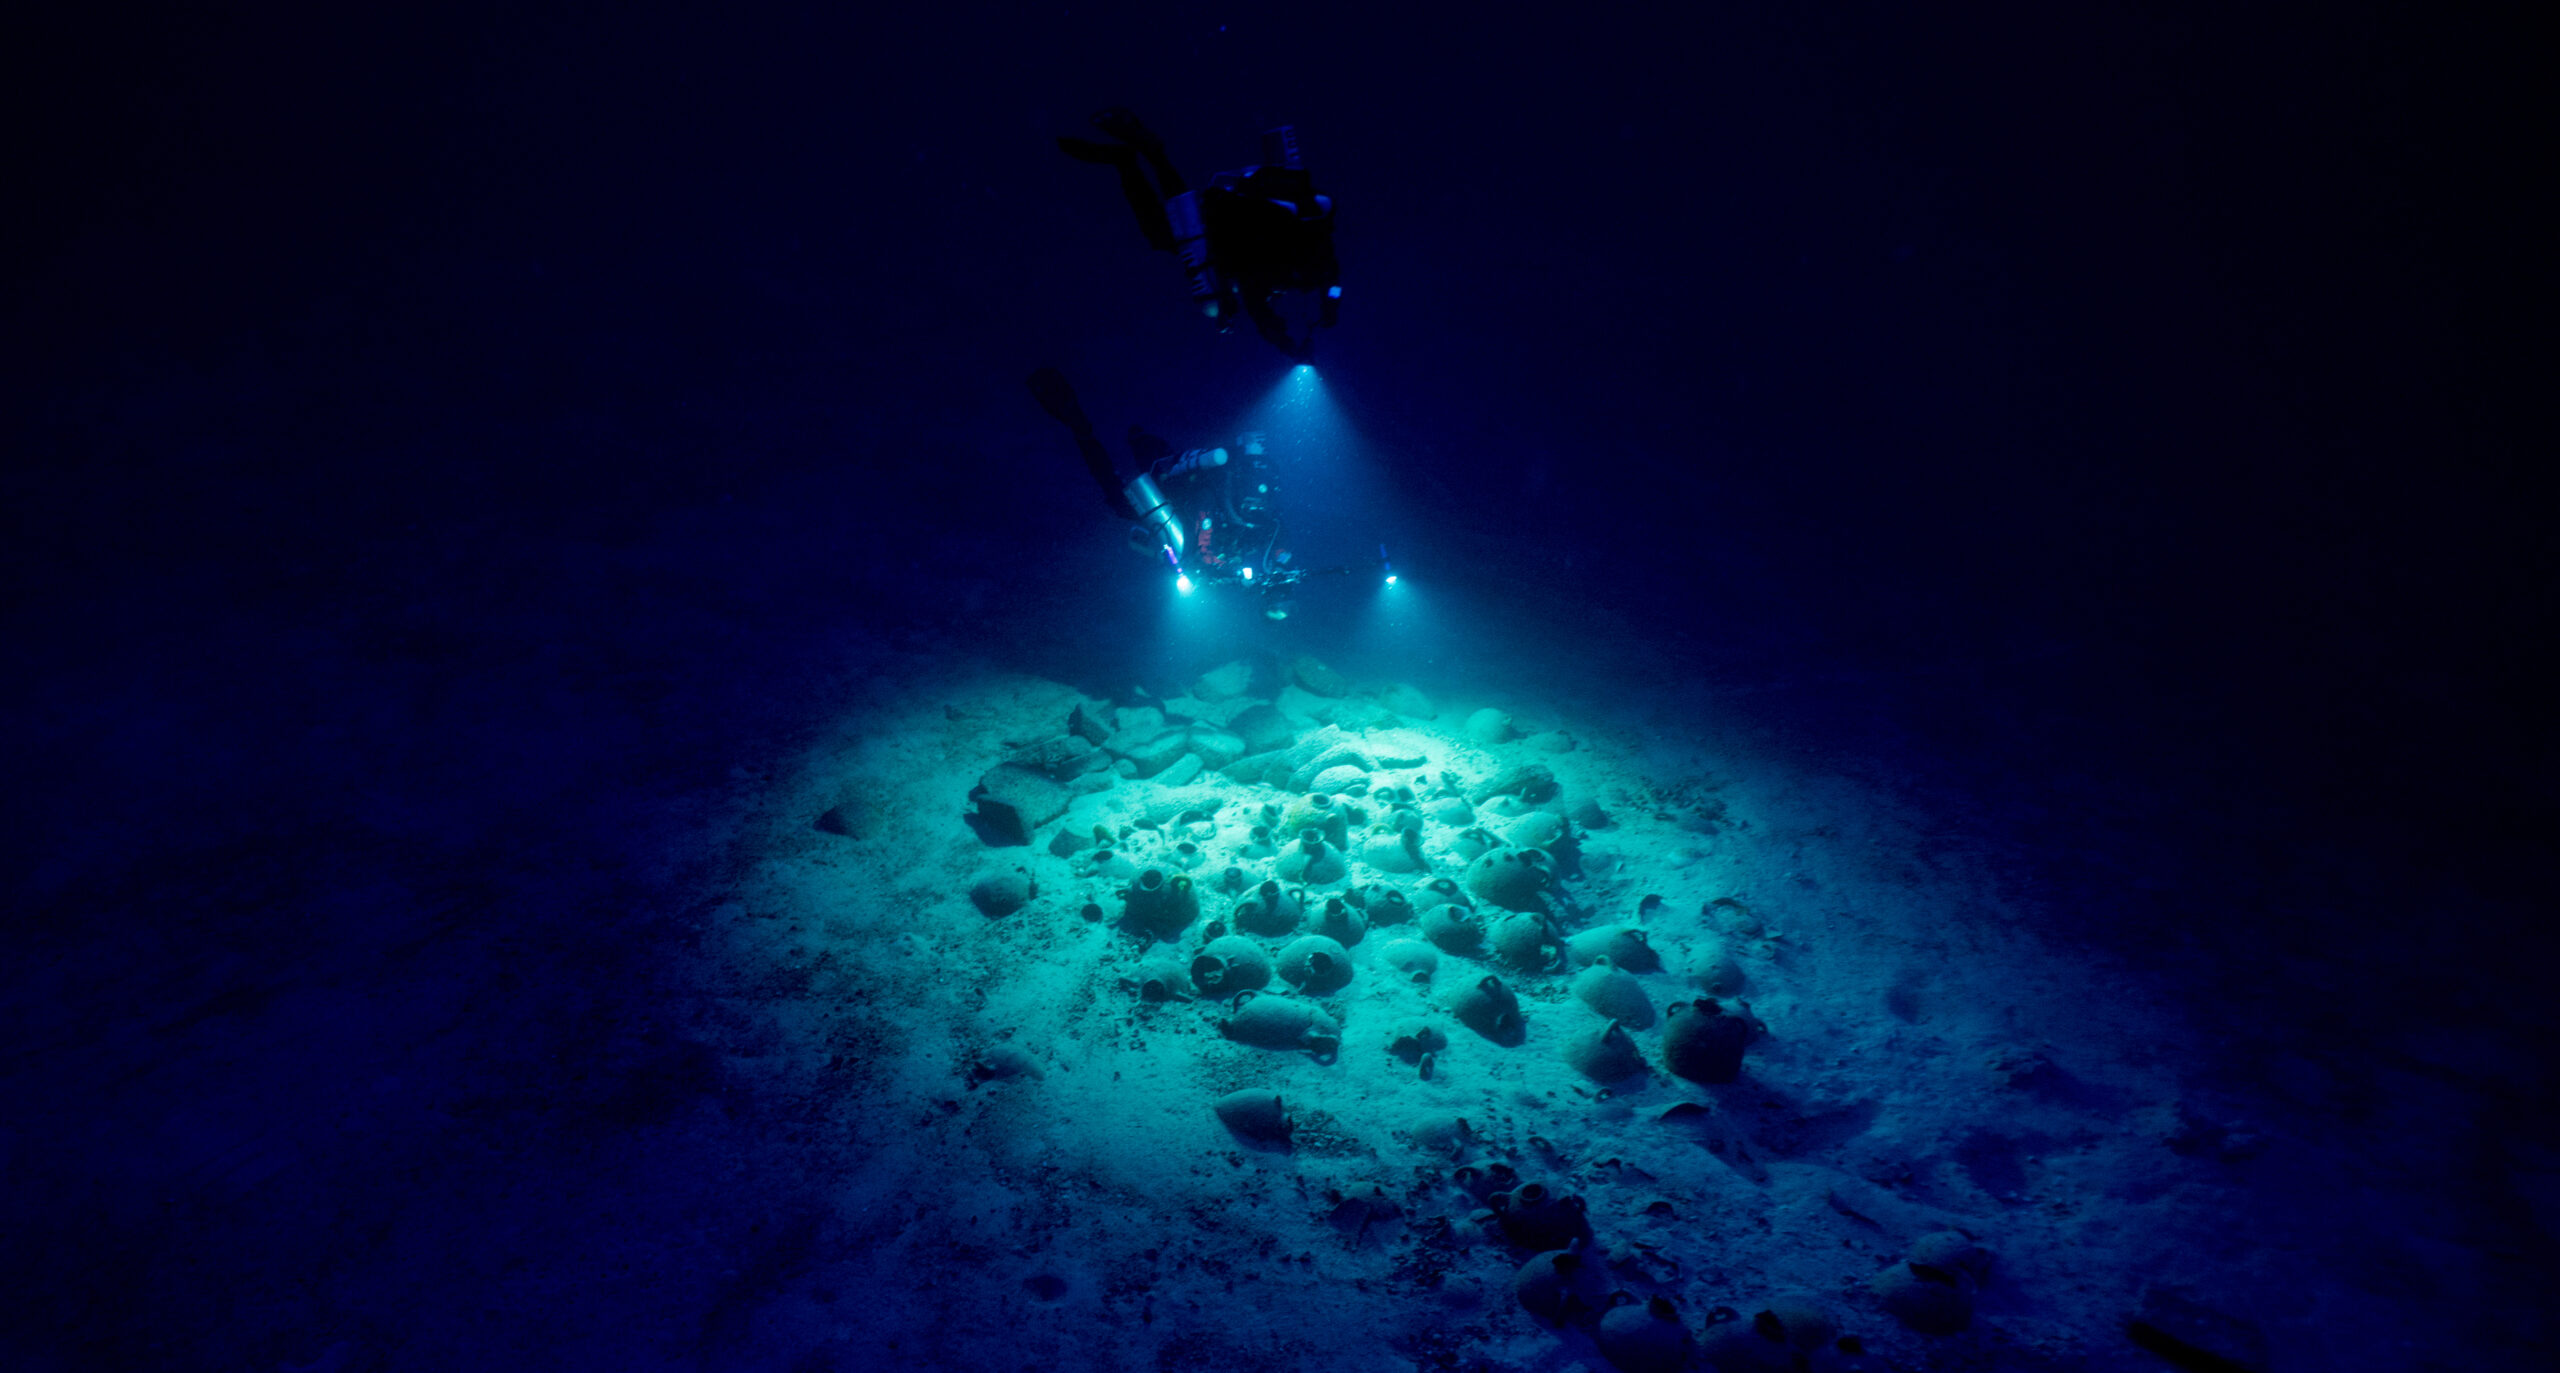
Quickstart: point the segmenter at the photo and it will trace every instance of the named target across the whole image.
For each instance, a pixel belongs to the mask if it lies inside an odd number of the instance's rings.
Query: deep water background
[[[1294,119],[1340,211],[1347,300],[1320,369],[1364,447],[1411,578],[1638,643],[1793,747],[1941,810],[2047,895],[2052,934],[2163,968],[2232,1022],[2236,1075],[2260,1042],[2435,1020],[2484,1044],[2492,1136],[2444,1141],[2443,1166],[2499,1202],[2498,1138],[2553,1139],[2542,974],[2550,965],[2551,641],[2549,221],[2527,192],[2551,154],[2520,35],[2464,15],[2327,7],[2297,15],[2002,6],[1931,18],[1852,4],[1519,24],[1366,10],[694,15],[676,7],[13,16],[6,241],[6,832],[11,920],[8,1333],[21,1367],[307,1362],[351,1311],[426,1348],[576,1355],[626,1302],[691,1310],[706,1350],[779,1263],[760,1214],[816,1184],[745,1102],[732,1119],[753,1178],[707,1231],[661,1186],[593,1162],[709,1077],[648,991],[679,976],[683,902],[730,858],[699,837],[882,663],[1013,650],[1094,690],[1112,652],[1148,653],[1154,596],[1021,376],[1065,367],[1106,432],[1136,420],[1182,442],[1220,435],[1281,379],[1280,358],[1205,331],[1101,174],[1049,145],[1104,102],[1135,105],[1195,175],[1250,159],[1263,124]],[[582,1288],[574,1316],[539,1310],[514,1228],[471,1224],[476,1182],[556,1170],[560,1211],[643,1270],[745,1273],[678,1293]],[[398,1275],[477,1264],[485,1310],[421,1313]],[[388,1238],[387,1196],[423,1187],[458,1199],[450,1234]],[[2527,1291],[2554,1239],[2524,1224],[2503,1237]]]

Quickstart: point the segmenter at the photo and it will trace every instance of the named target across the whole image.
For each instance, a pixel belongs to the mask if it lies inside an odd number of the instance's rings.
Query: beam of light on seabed
[[[1362,578],[1360,605],[1347,640],[1355,658],[1373,673],[1386,679],[1417,682],[1444,678],[1448,665],[1443,660],[1451,640],[1447,618],[1451,605],[1437,593],[1441,588],[1417,584],[1400,562],[1395,583],[1389,585],[1381,574]]]
[[[1415,599],[1411,570],[1397,563],[1398,583],[1386,585],[1380,545],[1395,558],[1395,541],[1414,522],[1388,495],[1395,485],[1375,468],[1385,457],[1364,441],[1317,369],[1300,364],[1287,370],[1235,425],[1263,435],[1293,566],[1305,569],[1348,568],[1343,575],[1314,576],[1295,588],[1293,614],[1285,621],[1268,620],[1258,588],[1204,583],[1183,594],[1169,576],[1162,580],[1163,628],[1157,649],[1167,669],[1193,659],[1188,671],[1258,650],[1280,654],[1348,652],[1397,664],[1397,672],[1424,672],[1440,640],[1427,597]]]
[[[1301,364],[1292,368],[1247,413],[1242,427],[1266,434],[1272,457],[1283,467],[1302,466],[1309,477],[1324,479],[1340,475],[1334,470],[1357,457],[1357,439],[1329,388],[1311,365]]]
[[[1275,479],[1281,487],[1280,511],[1290,530],[1291,541],[1302,553],[1325,562],[1343,561],[1351,550],[1375,546],[1376,494],[1385,484],[1374,479],[1372,451],[1357,433],[1319,372],[1303,363],[1290,369],[1247,414],[1239,427],[1264,433]]]
[[[1159,597],[1162,607],[1158,640],[1158,669],[1173,679],[1186,680],[1204,667],[1240,655],[1260,620],[1258,594],[1245,587],[1228,584],[1198,584],[1185,592],[1172,576],[1159,574],[1145,579],[1143,592]]]

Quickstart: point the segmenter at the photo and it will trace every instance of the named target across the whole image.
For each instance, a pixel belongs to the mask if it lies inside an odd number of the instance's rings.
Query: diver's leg
[[[1104,133],[1138,150],[1144,157],[1155,175],[1163,197],[1168,199],[1188,190],[1187,183],[1171,162],[1161,139],[1143,124],[1134,113],[1122,107],[1107,107],[1092,116],[1091,122]]]
[[[1188,189],[1186,182],[1171,162],[1162,143],[1151,135],[1135,145],[1153,171],[1165,199],[1182,194]]]
[[[1132,160],[1133,149],[1121,144],[1105,143],[1073,136],[1060,136],[1055,141],[1062,151],[1080,161],[1099,164],[1113,164]]]
[[[1098,437],[1067,380],[1055,368],[1043,368],[1031,374],[1028,382],[1035,399],[1050,416],[1070,429],[1083,460],[1109,508],[1125,519],[1137,518],[1124,493],[1112,458]]]
[[[1125,107],[1109,106],[1098,110],[1088,118],[1091,125],[1115,140],[1141,147],[1158,141],[1152,131],[1148,130],[1134,113]]]
[[[1089,428],[1073,431],[1080,455],[1100,490],[1107,507],[1123,519],[1135,519],[1139,516],[1124,491],[1109,453],[1093,430]]]
[[[1081,161],[1113,165],[1119,176],[1121,189],[1150,245],[1160,251],[1172,251],[1176,245],[1160,194],[1148,182],[1140,166],[1140,150],[1124,144],[1108,144],[1072,137],[1061,137],[1056,140],[1061,150]]]
[[[1174,252],[1177,245],[1163,201],[1137,172],[1133,164],[1122,169],[1122,187],[1124,195],[1137,219],[1142,233],[1152,247],[1160,251]]]
[[[1053,367],[1041,367],[1030,374],[1026,382],[1036,401],[1048,415],[1074,432],[1091,432],[1092,424],[1070,384],[1060,371]]]

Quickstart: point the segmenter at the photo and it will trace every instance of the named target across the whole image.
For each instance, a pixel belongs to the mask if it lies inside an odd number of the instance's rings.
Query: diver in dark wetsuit
[[[1131,523],[1131,546],[1163,559],[1188,588],[1194,583],[1230,583],[1258,590],[1265,616],[1284,619],[1291,609],[1290,586],[1298,579],[1276,510],[1277,490],[1260,433],[1241,434],[1234,446],[1180,450],[1133,424],[1127,438],[1139,471],[1125,480],[1064,376],[1051,367],[1030,376],[1029,386],[1042,409],[1068,427],[1108,509]]]
[[[1332,238],[1334,207],[1330,197],[1317,192],[1299,154],[1293,129],[1283,126],[1264,134],[1265,164],[1214,176],[1210,185],[1193,191],[1173,166],[1160,140],[1129,112],[1115,107],[1097,113],[1091,122],[1113,142],[1067,137],[1057,139],[1061,149],[1077,159],[1116,167],[1124,195],[1151,246],[1180,256],[1190,277],[1193,298],[1227,330],[1239,315],[1250,319],[1262,338],[1301,362],[1312,358],[1313,333],[1302,343],[1294,340],[1272,300],[1283,293],[1309,293],[1317,297],[1319,327],[1337,323],[1341,276]]]

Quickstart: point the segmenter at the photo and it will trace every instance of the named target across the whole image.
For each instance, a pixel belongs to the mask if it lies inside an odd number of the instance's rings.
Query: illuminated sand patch
[[[1441,702],[1397,684],[1317,682],[1343,696],[1315,695],[1265,664],[1249,693],[1114,709],[1055,683],[989,672],[918,684],[847,727],[774,811],[762,854],[713,934],[781,1033],[738,1069],[806,1093],[810,1128],[841,1139],[847,1244],[824,1274],[837,1290],[877,1292],[856,1324],[930,1358],[1053,1359],[1111,1367],[1205,1358],[1240,1367],[1408,1367],[1440,1350],[1527,1364],[1590,1347],[1583,1332],[1543,1328],[1512,1297],[1513,1275],[1552,1232],[1507,1229],[1488,1197],[1526,1183],[1577,1198],[1613,1290],[1668,1299],[1700,1334],[1711,1311],[1809,1294],[1870,1350],[1899,1357],[1946,1338],[1992,1338],[2066,1357],[2113,1349],[2144,1280],[2217,1220],[2222,1187],[2175,1152],[2178,1032],[2156,1007],[2025,934],[1981,854],[1910,826],[1861,789],[1743,755],[1669,770],[1661,743],[1558,719],[1505,729],[1461,695]],[[1574,969],[1441,946],[1428,985],[1388,959],[1425,940],[1423,920],[1372,925],[1345,943],[1353,975],[1338,992],[1307,998],[1276,977],[1259,995],[1309,1003],[1340,1030],[1338,1051],[1256,1047],[1221,1032],[1239,1006],[1183,984],[1209,937],[1238,935],[1233,909],[1290,856],[1270,818],[1305,808],[1287,755],[1191,761],[1274,709],[1289,721],[1292,747],[1353,755],[1333,777],[1351,836],[1388,824],[1411,792],[1423,869],[1350,842],[1345,874],[1307,889],[1308,928],[1326,897],[1465,878],[1471,845],[1520,835],[1564,860],[1548,900],[1557,936],[1638,924],[1661,966],[1628,974],[1656,1013],[1706,997],[1758,1027],[1736,1082],[1688,1082],[1663,1070],[1664,1021],[1621,1028],[1644,1068],[1604,1084],[1573,1061],[1609,1021],[1573,992]],[[1874,1282],[1929,1234],[1970,1231],[1997,1259],[1975,1297],[1982,1335],[1921,1336],[1888,1313]],[[1104,740],[1061,784],[1073,799],[1017,847],[992,847],[963,822],[973,782],[1005,759],[1068,735],[1074,721]],[[1127,873],[1149,869],[1194,881],[1201,914],[1162,942],[1121,927]],[[1457,989],[1498,976],[1522,1011],[1515,1045],[1469,1028],[1450,1008]],[[1286,1147],[1245,1137],[1212,1108],[1244,1088],[1278,1093],[1294,1126]],[[1023,908],[991,918],[969,900],[974,883],[1018,869],[1038,888]],[[1528,768],[1552,773],[1554,789],[1487,796],[1486,786]],[[857,818],[834,834],[809,824],[828,810]],[[1275,959],[1301,931],[1255,937]],[[1514,913],[1471,897],[1489,930]]]

